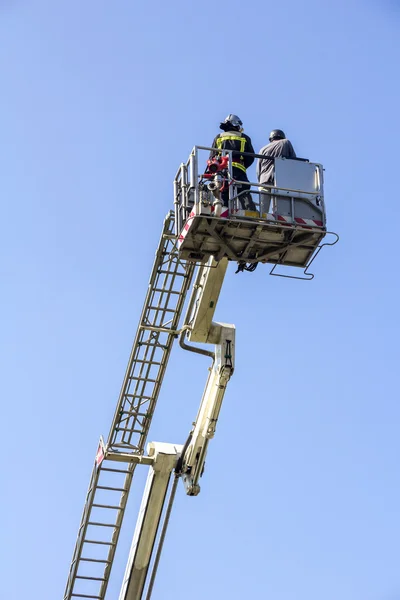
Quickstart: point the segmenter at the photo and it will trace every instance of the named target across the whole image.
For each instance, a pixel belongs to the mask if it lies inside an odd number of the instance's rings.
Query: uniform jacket
[[[241,152],[245,152],[254,153],[254,149],[250,137],[243,133],[236,131],[226,131],[228,132],[223,132],[215,137],[212,144],[213,148],[225,149],[234,151],[232,158],[232,166],[238,168],[245,172],[248,167],[254,162],[254,157],[241,155]],[[210,151],[210,158],[212,158],[219,153],[215,151]]]

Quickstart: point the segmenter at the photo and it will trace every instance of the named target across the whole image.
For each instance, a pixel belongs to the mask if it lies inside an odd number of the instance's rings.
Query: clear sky
[[[99,436],[108,432],[139,317],[164,216],[172,206],[172,178],[194,144],[210,144],[221,120],[230,112],[240,115],[257,151],[266,143],[270,129],[283,127],[299,155],[324,164],[329,228],[341,234],[340,244],[320,255],[315,265],[316,278],[310,283],[268,277],[267,267],[237,276],[231,264],[215,318],[237,325],[237,368],[226,395],[216,437],[211,444],[200,497],[188,498],[180,485],[154,593],[154,599],[393,600],[400,599],[399,356],[399,201],[398,184],[400,4],[398,0],[274,2],[259,0],[220,2],[67,0],[0,0],[1,142],[0,146],[2,327],[1,334],[3,454],[1,485],[1,597],[8,600],[61,600]],[[196,413],[207,374],[208,361],[175,348],[149,439],[184,443]],[[117,599],[142,490],[138,484],[133,487],[108,599]]]

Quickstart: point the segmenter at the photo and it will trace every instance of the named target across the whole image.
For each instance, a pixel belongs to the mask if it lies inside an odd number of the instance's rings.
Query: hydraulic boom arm
[[[203,395],[200,407],[191,435],[190,441],[184,456],[183,481],[188,495],[198,495],[200,488],[198,482],[203,472],[206,454],[209,441],[214,435],[218,418],[228,381],[233,373],[234,363],[235,326],[212,323],[213,334],[218,340],[215,346],[215,357]]]
[[[211,257],[207,264],[200,267],[195,286],[196,294],[188,309],[190,327],[187,337],[191,341],[215,344],[214,352],[207,351],[181,343],[185,349],[211,356],[213,361],[196,420],[188,440],[183,458],[183,481],[188,495],[196,495],[200,492],[199,480],[203,472],[209,440],[213,438],[227,384],[234,370],[235,326],[212,321],[220,291],[222,286],[228,263],[227,259],[223,259],[218,263]]]

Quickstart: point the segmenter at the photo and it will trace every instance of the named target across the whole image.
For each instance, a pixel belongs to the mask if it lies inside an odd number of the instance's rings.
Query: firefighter
[[[286,137],[284,132],[278,128],[270,132],[269,140],[269,144],[265,145],[258,153],[264,155],[269,159],[258,159],[257,168],[257,177],[259,182],[270,185],[274,185],[274,158],[277,157],[292,159],[296,158],[296,154],[291,143]],[[270,196],[268,188],[259,188],[267,193],[260,193],[260,213],[268,213],[270,206]]]
[[[257,177],[259,182],[272,185],[273,183],[274,169],[274,162],[273,158],[278,157],[288,158],[289,159],[296,158],[296,154],[290,141],[286,137],[284,132],[278,128],[270,132],[269,141],[270,143],[263,147],[258,153],[272,158],[270,160],[264,159],[258,159],[257,168]]]
[[[223,132],[215,137],[211,147],[220,149],[233,150],[232,159],[232,175],[235,180],[242,182],[248,182],[246,170],[254,161],[254,157],[241,155],[241,152],[255,153],[250,137],[243,133],[243,124],[240,118],[235,115],[231,114],[219,125]],[[239,196],[242,208],[248,210],[255,211],[256,207],[249,191],[251,186],[244,183],[238,183],[236,186],[237,194],[244,192],[248,192]],[[228,207],[229,195],[229,189],[226,185],[221,195],[222,203]],[[216,151],[211,151],[210,158],[211,159],[220,154]]]

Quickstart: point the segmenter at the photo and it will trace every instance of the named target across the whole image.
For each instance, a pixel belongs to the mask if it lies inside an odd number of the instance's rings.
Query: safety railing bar
[[[241,156],[250,156],[255,158],[266,159],[270,159],[281,158],[276,156],[260,154],[245,152],[240,152]],[[213,147],[195,146],[194,148],[198,150],[202,150],[213,151],[220,153],[221,149]],[[303,162],[310,162],[309,159],[304,158],[300,157],[295,157],[297,158],[292,158],[287,160],[295,160]],[[236,150],[222,149],[223,152],[232,154],[234,153],[238,154],[239,152]]]
[[[267,188],[273,190],[277,190],[278,192],[271,195],[279,195],[279,190],[280,191],[286,191],[290,192],[307,194],[311,196],[321,196],[321,192],[305,192],[301,190],[297,189],[279,187],[274,185],[257,182],[245,181],[235,179],[234,181],[235,183],[244,184],[257,187],[263,188]],[[251,190],[252,193],[258,193],[254,190]]]
[[[275,195],[279,195],[279,192],[280,191],[284,191],[298,193],[306,194],[310,196],[321,196],[321,190],[313,192],[306,192],[300,189],[289,188],[258,182],[244,181],[237,179],[233,179],[234,183],[250,185],[251,186],[267,189],[275,190],[279,191]],[[252,190],[252,193],[256,193],[255,190]],[[240,153],[243,154],[245,153]],[[315,164],[317,163],[312,163]]]

